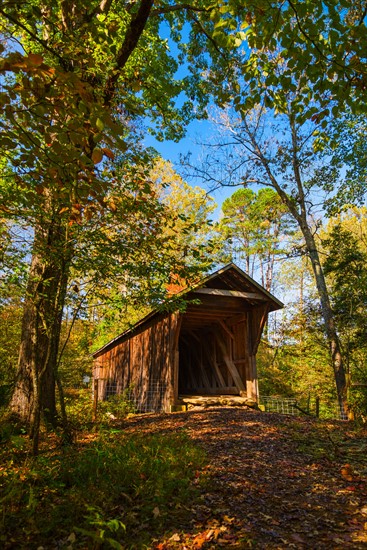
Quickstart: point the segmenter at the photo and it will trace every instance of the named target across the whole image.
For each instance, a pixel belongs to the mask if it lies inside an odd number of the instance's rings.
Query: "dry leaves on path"
[[[233,408],[218,408],[203,411],[136,417],[126,421],[125,431],[168,432],[184,429],[192,439],[205,449],[209,464],[203,473],[207,482],[201,487],[199,473],[196,482],[201,488],[201,495],[189,510],[189,520],[182,525],[173,524],[166,536],[151,545],[158,550],[180,549],[249,548],[280,549],[284,548],[307,549],[324,549],[367,548],[367,465],[366,461],[367,431],[356,434],[347,423],[318,421]]]

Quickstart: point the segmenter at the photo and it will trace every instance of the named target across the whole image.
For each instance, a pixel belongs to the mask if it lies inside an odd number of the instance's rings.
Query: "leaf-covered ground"
[[[109,550],[185,550],[233,548],[336,550],[367,548],[367,428],[358,428],[351,423],[321,421],[260,412],[236,407],[218,407],[179,413],[136,416],[108,425],[79,426],[74,444],[65,448],[55,434],[43,434],[40,456],[33,460],[29,455],[29,439],[24,435],[13,435],[0,441],[0,548],[22,550]]]
[[[151,542],[151,547],[161,550],[170,549],[252,548],[271,549],[294,548],[326,549],[367,548],[367,432],[342,422],[325,422],[304,418],[297,418],[236,408],[215,408],[168,415],[152,415],[132,418],[125,422],[124,429],[129,433],[168,433],[183,430],[207,452],[208,464],[203,472],[198,472],[196,482],[201,490],[200,497],[187,507],[185,515],[172,514],[172,524],[164,536]],[[207,479],[202,486],[199,479],[203,476]],[[178,521],[177,516],[186,519]]]

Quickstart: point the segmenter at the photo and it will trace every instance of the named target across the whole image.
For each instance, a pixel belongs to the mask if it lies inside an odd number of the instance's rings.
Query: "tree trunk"
[[[23,315],[20,350],[16,383],[10,406],[12,412],[23,422],[29,426],[32,437],[37,440],[40,421],[41,417],[54,426],[56,422],[56,411],[55,382],[62,316],[70,264],[70,247],[68,243],[68,228],[59,220],[53,218],[47,223],[40,224],[35,231],[33,250]]]
[[[334,318],[324,275],[314,237],[307,223],[301,224],[301,230],[305,239],[307,249],[310,259],[320,300],[322,315],[324,322],[335,379],[339,405],[341,413],[346,415],[348,410],[347,397],[347,382],[342,354],[341,355],[340,343],[335,325]]]
[[[293,115],[290,111],[289,120],[292,138],[292,144],[290,148],[295,186],[297,197],[296,201],[287,193],[273,173],[268,160],[265,156],[251,131],[248,132],[256,154],[261,162],[269,179],[269,183],[276,191],[298,224],[305,239],[307,252],[310,258],[320,301],[321,308],[334,374],[340,411],[343,415],[347,415],[348,410],[347,395],[347,383],[344,364],[337,332],[334,321],[334,317],[323,271],[314,237],[308,222],[305,193],[300,169],[299,152],[299,142],[295,120]]]

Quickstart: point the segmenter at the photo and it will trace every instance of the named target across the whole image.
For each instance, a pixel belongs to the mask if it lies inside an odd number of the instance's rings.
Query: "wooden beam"
[[[245,386],[239,373],[236,366],[231,359],[228,353],[227,347],[225,342],[221,335],[217,332],[217,341],[220,348],[222,352],[223,359],[232,377],[235,384],[239,391],[246,391]]]
[[[232,297],[251,299],[257,300],[266,301],[266,297],[259,293],[253,292],[248,292],[232,290],[206,288],[202,287],[204,288],[199,288],[192,291],[196,294],[202,294],[219,296]]]
[[[250,379],[247,380],[247,397],[254,399],[256,401],[258,401],[259,397],[258,382],[257,378],[256,359],[255,355],[251,355],[249,358],[249,369]]]
[[[218,322],[225,332],[229,335],[232,340],[234,340],[234,334],[232,332],[222,320],[219,320]]]
[[[196,395],[204,394],[209,395],[239,395],[238,389],[234,386],[232,387],[210,388],[200,388],[202,387],[195,388]],[[182,395],[180,400],[184,401],[188,398],[184,395]]]
[[[187,331],[200,345],[201,343],[201,339],[195,334],[193,330],[189,330]]]
[[[248,313],[244,313],[246,314],[241,314],[235,315],[231,317],[226,319],[227,324],[231,326],[238,324],[242,322],[248,321]]]
[[[208,360],[209,360],[209,364],[214,371],[215,376],[216,376],[219,387],[225,387],[226,385],[221,372],[215,358],[212,353],[207,340],[206,342],[203,342],[203,350]],[[215,351],[215,347],[214,345],[214,349]]]
[[[182,321],[182,317],[179,313],[176,318],[177,324],[176,322],[175,333],[173,343],[173,354],[174,358],[173,363],[173,375],[172,379],[173,389],[173,400],[171,404],[176,404],[178,399],[179,374],[179,340]]]
[[[211,384],[202,361],[202,353],[201,355],[202,350],[200,349],[191,348],[191,352],[194,357],[196,360],[196,365],[201,373],[198,373],[199,379],[199,384],[200,382],[200,376],[201,374],[201,379],[204,385],[204,387],[210,388]]]
[[[192,368],[192,357],[191,350],[187,347],[185,357],[181,358],[181,374],[184,387],[190,387],[190,383],[192,388],[196,388],[198,384]],[[188,379],[188,383],[186,383],[185,375]],[[185,363],[185,369],[183,369],[183,363]]]
[[[269,309],[269,304],[264,304],[261,308],[260,313],[260,318],[257,314],[255,310],[260,309],[260,307],[255,308],[252,314],[250,327],[251,329],[252,337],[251,348],[252,354],[256,355],[257,350],[260,342],[262,333],[266,322],[268,317]]]

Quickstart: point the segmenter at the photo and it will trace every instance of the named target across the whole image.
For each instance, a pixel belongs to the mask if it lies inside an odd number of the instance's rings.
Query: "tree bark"
[[[63,309],[69,272],[71,252],[68,240],[68,229],[61,221],[54,218],[47,223],[36,226],[31,264],[24,307],[20,350],[16,383],[10,406],[11,410],[21,421],[30,426],[30,434],[37,440],[41,416],[52,425],[56,424],[57,415],[56,411],[55,380]]]

